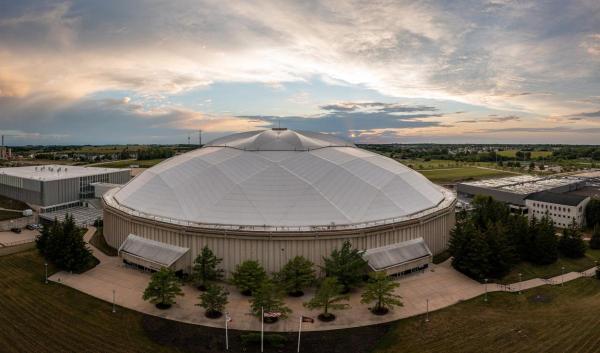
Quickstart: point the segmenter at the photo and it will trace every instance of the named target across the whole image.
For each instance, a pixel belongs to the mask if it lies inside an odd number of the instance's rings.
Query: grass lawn
[[[395,323],[353,329],[303,333],[303,352],[359,353],[374,352],[383,353],[406,352],[567,352],[592,352],[600,346],[600,337],[598,333],[600,305],[600,280],[585,278],[554,287],[545,286],[527,291],[522,295],[511,293],[490,293],[487,305],[480,297],[429,314],[431,321],[425,325],[422,316],[399,321]],[[3,352],[223,352],[223,330],[170,321],[120,308],[113,315],[110,304],[58,284],[43,284],[43,260],[34,249],[0,258],[0,288],[3,294],[0,303],[0,341]],[[242,347],[240,336],[246,332],[230,330],[230,352],[259,352],[258,346]],[[295,352],[297,332],[284,333],[288,342],[282,350],[266,347],[265,352]]]
[[[142,326],[142,314],[120,308],[115,315],[111,311],[111,304],[99,300],[62,285],[51,283],[47,285],[43,284],[44,261],[34,250],[0,257],[0,268],[2,272],[0,279],[0,288],[2,292],[0,303],[0,339],[2,352],[174,352],[152,341],[146,336]]]
[[[0,210],[0,221],[8,220],[12,219],[16,219],[22,217],[22,212],[9,211],[5,210]]]
[[[534,158],[544,157],[545,158],[552,156],[552,152],[550,151],[531,151],[531,157]],[[518,150],[504,150],[502,151],[498,151],[498,155],[506,157],[513,158],[515,157]]]
[[[102,163],[94,166],[109,168],[128,168],[132,165],[136,165],[142,168],[148,168],[153,166],[163,161],[165,159],[153,159],[149,160],[126,160],[110,162]]]
[[[598,352],[600,345],[600,280],[583,278],[571,282],[565,283],[564,287],[556,286],[543,286],[525,292],[521,295],[514,293],[490,293],[488,304],[480,297],[431,313],[429,323],[425,323],[423,316],[411,318],[397,322],[394,327],[380,342],[375,352],[379,353],[416,352]]]
[[[26,203],[3,196],[0,195],[0,208],[12,209],[17,210],[23,210],[31,208],[26,204]]]
[[[558,261],[553,264],[542,266],[532,264],[527,262],[523,262],[514,267],[512,271],[508,275],[501,279],[498,283],[507,284],[518,282],[519,278],[518,274],[522,272],[522,280],[526,280],[534,278],[549,278],[561,275],[562,271],[561,267],[565,267],[564,273],[573,272],[573,271],[578,272],[586,270],[594,266],[596,261],[600,261],[600,250],[596,250],[588,249],[585,257],[578,259],[572,259],[561,257]]]
[[[424,170],[418,171],[433,182],[441,183],[465,181],[470,180],[474,180],[486,178],[495,177],[515,175],[515,174],[506,172],[499,170],[484,169],[475,167],[461,167],[457,168],[453,168],[444,170]]]
[[[417,170],[438,169],[454,168],[471,166],[475,166],[494,167],[496,163],[488,162],[465,162],[449,160],[437,160],[435,159],[427,161],[423,159],[400,159],[396,160],[403,164]]]

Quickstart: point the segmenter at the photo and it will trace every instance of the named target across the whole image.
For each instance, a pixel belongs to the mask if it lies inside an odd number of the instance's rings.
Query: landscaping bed
[[[95,247],[103,253],[108,256],[118,256],[118,250],[108,245],[103,235],[103,227],[98,227],[96,231],[90,240],[90,244]]]

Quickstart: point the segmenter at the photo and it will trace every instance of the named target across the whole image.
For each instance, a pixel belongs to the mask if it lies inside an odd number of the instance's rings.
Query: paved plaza
[[[463,275],[450,266],[450,260],[442,264],[434,265],[424,272],[413,274],[398,280],[400,285],[396,293],[402,296],[404,305],[383,316],[377,316],[370,313],[367,305],[360,303],[360,291],[352,292],[349,310],[334,311],[337,317],[336,321],[324,323],[317,320],[312,324],[303,324],[303,331],[327,330],[363,326],[387,322],[426,313],[428,299],[430,312],[484,294],[485,286]],[[223,327],[223,319],[212,320],[205,317],[203,308],[196,306],[200,292],[189,284],[183,287],[184,296],[176,298],[177,303],[167,310],[159,310],[152,304],[142,300],[142,294],[150,279],[150,274],[124,266],[120,258],[107,256],[90,245],[100,264],[83,274],[57,273],[49,278],[53,281],[58,282],[108,302],[112,302],[114,290],[116,304],[140,312],[182,322],[215,327]],[[233,329],[248,330],[260,330],[260,320],[250,314],[249,297],[242,296],[233,286],[225,285],[230,293],[227,310],[234,319],[230,326]],[[295,331],[298,327],[298,319],[300,315],[315,317],[321,312],[317,310],[312,311],[303,307],[302,303],[312,297],[314,290],[310,290],[302,298],[286,298],[286,302],[292,312],[287,320],[265,325],[265,331]],[[535,279],[521,282],[521,290],[548,284],[559,284],[562,278],[558,277],[550,280]],[[519,291],[519,285],[503,286],[489,283],[487,291]],[[564,276],[565,281],[581,277],[581,273],[569,273]],[[90,227],[84,238],[88,241],[96,230]],[[591,268],[586,275],[592,275]]]

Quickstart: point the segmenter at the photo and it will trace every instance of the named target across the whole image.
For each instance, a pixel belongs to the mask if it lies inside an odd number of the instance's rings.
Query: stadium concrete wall
[[[447,249],[451,231],[455,221],[455,199],[450,205],[424,216],[406,221],[367,228],[307,232],[265,232],[212,229],[172,224],[129,214],[104,203],[104,235],[108,245],[118,249],[129,234],[133,234],[149,239],[190,249],[190,257],[184,271],[189,272],[194,259],[205,245],[212,249],[218,257],[223,258],[222,267],[228,274],[234,271],[236,265],[246,260],[258,260],[269,273],[279,271],[286,262],[296,256],[301,255],[318,265],[322,265],[324,257],[329,256],[332,250],[340,248],[347,239],[356,247],[365,250],[423,237],[433,254],[437,254]]]

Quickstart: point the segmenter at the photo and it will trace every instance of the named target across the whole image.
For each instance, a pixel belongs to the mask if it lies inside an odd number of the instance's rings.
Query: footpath
[[[470,279],[452,268],[449,260],[441,264],[433,265],[425,271],[399,279],[400,286],[395,292],[402,297],[404,305],[383,316],[372,315],[368,310],[369,305],[360,303],[361,291],[357,290],[351,293],[349,309],[336,311],[336,321],[324,323],[316,319],[314,323],[304,325],[303,331],[314,331],[340,329],[385,323],[438,310],[481,295],[486,292],[517,292],[545,285],[557,285],[582,277],[589,277],[594,275],[595,268],[582,272],[573,272],[547,279],[532,279],[508,285],[490,283],[486,285]],[[152,304],[141,299],[150,278],[150,274],[124,265],[119,257],[107,256],[90,244],[89,246],[95,256],[100,262],[96,267],[82,274],[73,274],[66,272],[59,272],[53,275],[49,279],[111,303],[115,300],[116,305],[151,315],[186,323],[215,327],[224,327],[224,321],[205,318],[203,309],[198,306],[200,292],[192,286],[186,285],[182,287],[185,296],[176,298],[177,303],[167,310],[159,310]],[[230,294],[228,298],[229,302],[226,308],[233,320],[228,327],[240,330],[260,330],[260,321],[250,314],[249,298],[242,295],[231,285],[223,284]],[[265,331],[297,331],[299,315],[316,317],[320,312],[306,309],[302,304],[314,295],[314,289],[310,289],[302,298],[286,298],[286,304],[292,311],[287,320],[280,320],[276,323],[265,325]],[[84,237],[88,244],[96,229],[90,226]]]

